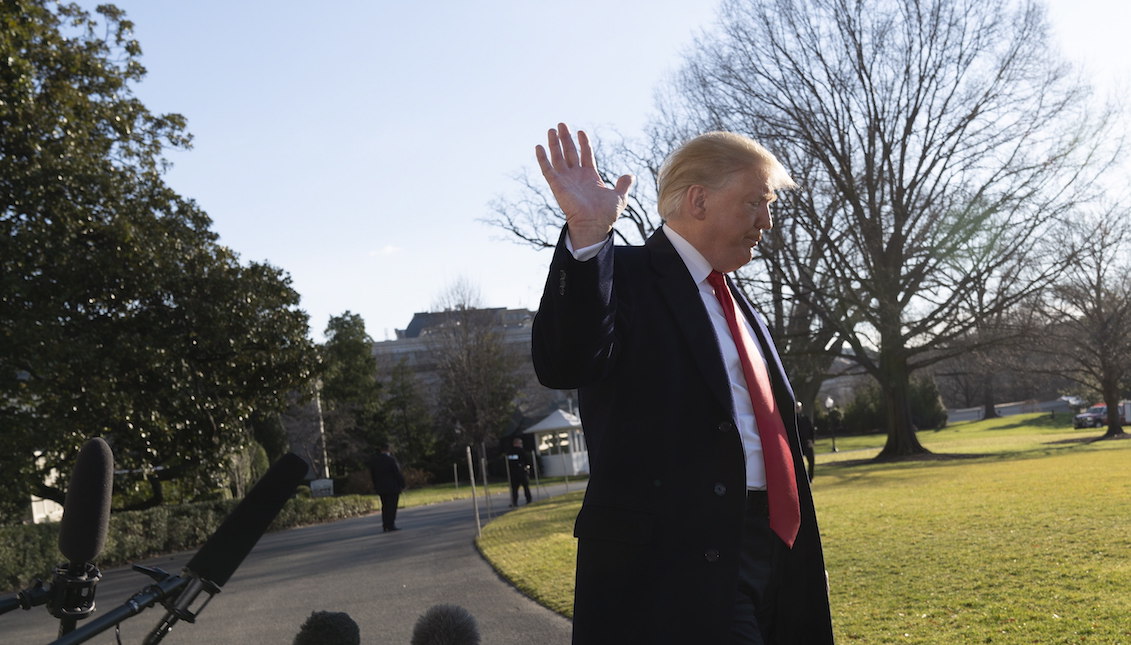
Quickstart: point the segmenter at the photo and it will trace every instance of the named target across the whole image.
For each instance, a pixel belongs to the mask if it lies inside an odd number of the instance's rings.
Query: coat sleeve
[[[542,385],[557,389],[573,389],[591,384],[604,376],[610,368],[615,354],[615,296],[613,282],[614,250],[612,242],[607,243],[596,257],[583,262],[575,260],[565,245],[567,230],[563,229],[555,250],[532,332],[532,356],[536,373]]]

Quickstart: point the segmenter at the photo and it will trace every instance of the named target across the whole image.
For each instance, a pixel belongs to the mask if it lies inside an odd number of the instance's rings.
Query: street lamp
[[[835,403],[831,396],[830,396],[825,399],[824,403],[826,408],[829,427],[832,438],[832,452],[836,453],[838,450],[836,444],[836,423],[832,415]]]

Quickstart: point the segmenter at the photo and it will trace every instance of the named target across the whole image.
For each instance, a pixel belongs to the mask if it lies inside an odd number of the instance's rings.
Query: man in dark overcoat
[[[769,209],[777,190],[794,186],[783,166],[758,143],[731,133],[707,133],[684,144],[667,159],[659,174],[659,209],[665,223],[642,247],[614,247],[611,240],[612,225],[624,208],[634,178],[622,175],[611,188],[599,178],[587,135],[579,131],[577,145],[564,123],[548,132],[548,148],[536,147],[539,165],[566,217],[534,324],[532,350],[538,378],[548,387],[579,390],[580,411],[589,452],[591,479],[574,530],[578,540],[573,643],[578,644],[729,644],[824,645],[833,642],[826,573],[810,488],[801,455],[792,390],[764,323],[733,285],[721,276],[748,263],[763,232],[773,227]],[[781,441],[774,464],[789,464],[788,476],[769,477],[758,426],[768,418]],[[792,530],[782,530],[772,517],[767,504],[795,487]],[[760,386],[762,409],[754,411],[745,369],[758,360],[771,382]],[[725,318],[724,290],[729,291],[738,310],[732,329]]]
[[[385,444],[380,452],[368,463],[374,489],[381,499],[381,508],[383,532],[389,532],[399,530],[396,524],[396,517],[400,494],[405,487],[405,481],[398,462],[392,454],[391,445]]]

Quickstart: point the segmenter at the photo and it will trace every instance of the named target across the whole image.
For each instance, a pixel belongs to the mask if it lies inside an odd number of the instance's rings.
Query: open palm
[[[608,234],[617,218],[627,205],[627,194],[635,179],[630,175],[621,175],[612,189],[601,180],[597,171],[593,152],[586,134],[582,131],[578,132],[579,151],[566,125],[562,123],[548,132],[548,152],[541,146],[536,146],[536,155],[543,174],[566,218],[571,241],[576,249],[601,242]]]

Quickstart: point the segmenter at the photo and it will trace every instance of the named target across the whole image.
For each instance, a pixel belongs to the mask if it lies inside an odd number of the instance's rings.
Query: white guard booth
[[[538,423],[523,431],[523,434],[532,434],[539,458],[542,476],[575,476],[589,473],[588,455],[580,418],[559,408]]]

